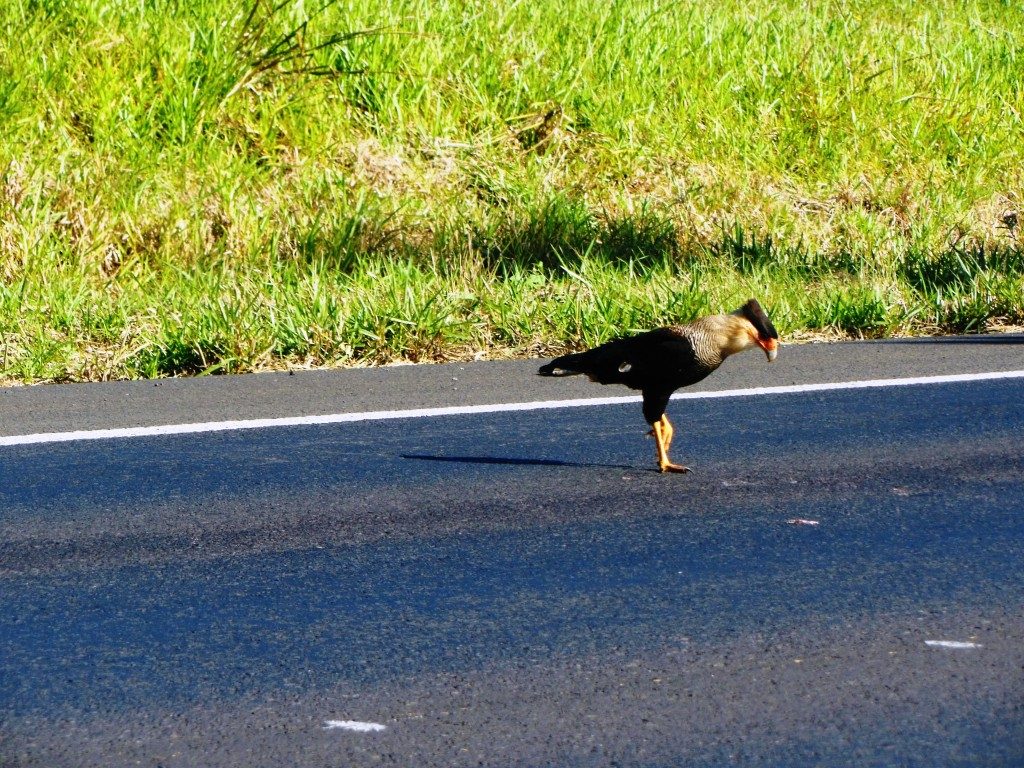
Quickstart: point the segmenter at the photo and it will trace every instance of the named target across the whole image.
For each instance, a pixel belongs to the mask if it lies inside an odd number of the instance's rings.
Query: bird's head
[[[723,349],[726,355],[742,351],[756,345],[763,349],[769,362],[773,362],[777,356],[779,345],[777,332],[770,320],[756,299],[750,299],[744,306],[727,316]]]

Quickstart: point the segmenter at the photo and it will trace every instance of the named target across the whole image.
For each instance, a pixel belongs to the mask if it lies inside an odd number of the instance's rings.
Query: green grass
[[[573,0],[493,3],[353,0],[237,4],[221,0],[10,0],[0,5],[0,380],[29,382],[236,372],[288,366],[372,364],[550,353],[592,343],[635,329],[735,307],[751,294],[760,297],[786,337],[971,332],[1024,322],[1024,254],[1018,222],[1024,194],[1024,11],[1018,3],[875,0],[807,4],[781,0],[595,3]]]

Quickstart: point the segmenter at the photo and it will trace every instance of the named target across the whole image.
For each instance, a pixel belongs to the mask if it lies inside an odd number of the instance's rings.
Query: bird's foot
[[[660,465],[660,471],[663,473],[669,472],[670,473],[686,473],[691,471],[689,467],[668,462],[667,462]]]

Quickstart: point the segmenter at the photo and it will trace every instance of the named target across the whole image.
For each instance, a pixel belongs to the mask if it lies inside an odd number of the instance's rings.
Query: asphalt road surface
[[[636,402],[396,418],[391,411],[628,395],[578,379],[541,379],[530,361],[0,390],[0,767],[77,766],[1021,766],[1024,757],[1024,377],[929,381],[936,375],[1024,371],[1024,336],[785,347],[772,367],[753,352],[734,359],[695,390],[708,396],[672,402],[669,412],[678,429],[672,457],[695,468],[687,475],[659,475]],[[242,420],[222,431],[68,440],[65,432]],[[361,413],[359,420],[243,429],[245,419]],[[832,389],[818,384],[925,376],[916,384]],[[762,391],[719,398],[715,391],[753,387]]]

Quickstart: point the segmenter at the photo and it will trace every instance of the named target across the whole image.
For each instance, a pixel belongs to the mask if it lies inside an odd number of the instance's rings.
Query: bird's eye
[[[625,373],[631,370],[632,366],[629,362],[623,362],[618,368],[619,373]]]

